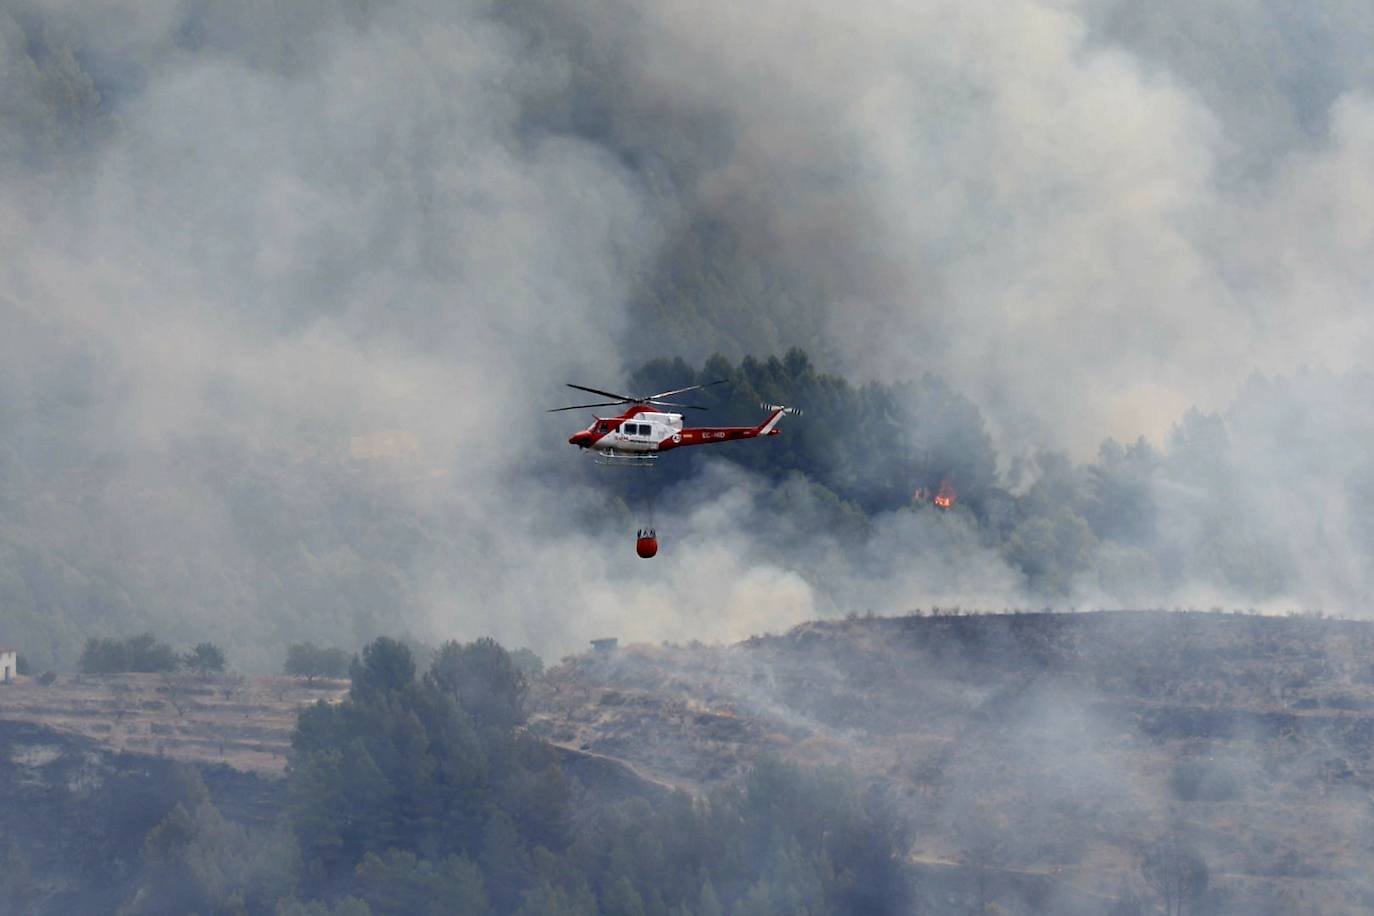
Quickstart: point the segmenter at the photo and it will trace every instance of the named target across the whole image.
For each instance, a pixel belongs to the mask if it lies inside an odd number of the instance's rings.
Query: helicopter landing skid
[[[600,466],[623,468],[653,468],[658,456],[653,454],[611,451],[595,455],[594,463]]]

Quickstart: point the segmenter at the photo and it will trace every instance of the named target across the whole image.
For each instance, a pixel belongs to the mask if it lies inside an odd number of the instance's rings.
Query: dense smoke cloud
[[[783,343],[826,348],[843,367],[884,379],[932,368],[975,397],[1013,447],[1054,442],[1089,456],[1103,434],[1161,437],[1188,405],[1220,409],[1252,370],[1290,371],[1305,363],[1341,370],[1357,365],[1370,332],[1358,295],[1369,269],[1360,255],[1368,222],[1359,163],[1367,156],[1368,70],[1349,35],[1369,28],[1361,16],[1324,9],[1304,31],[1313,44],[1292,46],[1283,38],[1291,13],[1254,4],[1253,13],[1196,23],[1197,11],[1149,11],[1138,24],[1113,5],[1025,3],[990,6],[944,3],[878,5],[859,17],[832,5],[656,4],[641,13],[611,2],[576,44],[604,81],[586,80],[611,125],[595,124],[622,148],[665,162],[688,209],[675,252],[713,251],[710,233],[723,233],[745,253],[718,259],[737,284],[750,286],[757,259],[785,267],[787,282],[757,305]],[[667,110],[707,126],[698,138],[654,131]],[[588,7],[569,3],[569,22]]]
[[[412,581],[432,563],[481,564],[469,541],[530,507],[502,504],[531,453],[555,440],[520,414],[574,366],[594,365],[615,378],[626,275],[655,235],[628,173],[602,150],[578,140],[520,135],[520,95],[557,76],[547,61],[522,61],[516,36],[472,10],[389,8],[356,23],[329,6],[220,10],[192,5],[92,22],[77,9],[19,8],[4,16],[12,92],[4,117],[16,147],[6,158],[5,369],[6,444],[13,453],[16,541],[41,544],[39,563],[89,576],[99,563],[111,579],[81,590],[91,602],[124,600],[134,616],[158,622],[185,610],[187,630],[212,625],[223,639],[270,642],[274,616],[345,626],[334,637],[352,643],[369,635],[336,618],[340,587],[371,590],[373,628],[416,626]],[[369,525],[410,529],[370,534]]]
[[[40,663],[63,662],[91,629],[154,626],[181,640],[222,639],[247,667],[273,667],[283,640],[326,637],[352,647],[380,630],[502,639],[557,653],[592,635],[725,639],[852,607],[894,610],[938,600],[1003,607],[1030,600],[1024,556],[989,539],[986,520],[927,512],[878,515],[857,547],[824,530],[832,518],[799,487],[713,467],[661,496],[674,543],[652,564],[627,567],[633,515],[610,484],[562,453],[567,424],[541,414],[564,380],[614,387],[647,358],[810,349],[823,366],[860,380],[907,381],[931,369],[976,401],[1008,460],[1047,446],[1088,459],[1106,434],[1163,444],[1188,406],[1222,410],[1253,373],[1355,369],[1369,346],[1369,158],[1374,122],[1360,15],[1331,9],[1303,44],[1280,41],[1291,15],[1261,4],[1227,22],[1190,23],[1188,9],[1134,16],[1108,3],[880,4],[857,16],[838,5],[595,2],[210,4],[174,1],[102,7],[14,0],[0,5],[0,415],[1,603],[30,611],[4,623]],[[1253,599],[1312,602],[1347,611],[1369,581],[1367,522],[1347,505],[1368,503],[1368,417],[1353,410],[1366,383],[1337,377],[1309,387],[1303,410],[1339,391],[1328,428],[1349,460],[1330,457],[1327,438],[1294,439],[1257,396],[1233,418],[1221,491],[1174,465],[1144,482],[1161,513],[1140,545],[1116,539],[1066,571],[1052,598],[1066,603]],[[1278,578],[1262,589],[1215,544],[1232,519]],[[1058,551],[1073,522],[1049,524]]]

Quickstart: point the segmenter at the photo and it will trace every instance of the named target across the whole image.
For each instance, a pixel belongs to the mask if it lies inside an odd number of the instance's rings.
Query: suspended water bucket
[[[651,530],[640,531],[636,541],[636,553],[640,558],[647,559],[654,557],[656,555],[658,547],[655,532]]]

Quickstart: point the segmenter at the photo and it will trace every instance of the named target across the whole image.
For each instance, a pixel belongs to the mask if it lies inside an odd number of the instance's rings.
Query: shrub
[[[350,658],[342,649],[320,647],[311,642],[295,643],[289,647],[283,671],[289,675],[306,677],[308,681],[312,681],[317,677],[344,677],[348,672]]]
[[[211,673],[220,673],[225,670],[226,662],[225,652],[217,646],[208,642],[202,642],[183,656],[182,663],[187,669],[197,672],[204,677]]]
[[[130,672],[151,673],[177,670],[179,658],[169,645],[158,640],[149,632],[123,640],[91,638],[87,640],[79,661],[80,671],[90,674],[105,674]]]

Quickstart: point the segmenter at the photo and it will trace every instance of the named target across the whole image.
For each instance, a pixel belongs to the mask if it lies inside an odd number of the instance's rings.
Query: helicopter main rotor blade
[[[705,406],[660,401],[656,400],[650,400],[647,403],[657,406],[704,410],[710,409]]]
[[[617,399],[617,402],[634,402],[642,399],[580,385],[569,383],[564,383],[569,387],[579,390],[600,395],[606,397]]]
[[[573,405],[560,408],[550,409],[545,412],[558,412],[579,409],[584,409],[605,406],[616,406],[629,402],[625,400],[620,401],[600,402],[591,404]]]
[[[673,395],[706,388],[716,385],[729,382],[729,379],[721,379],[712,382],[661,392],[649,396],[643,400],[654,401],[661,398]]]

